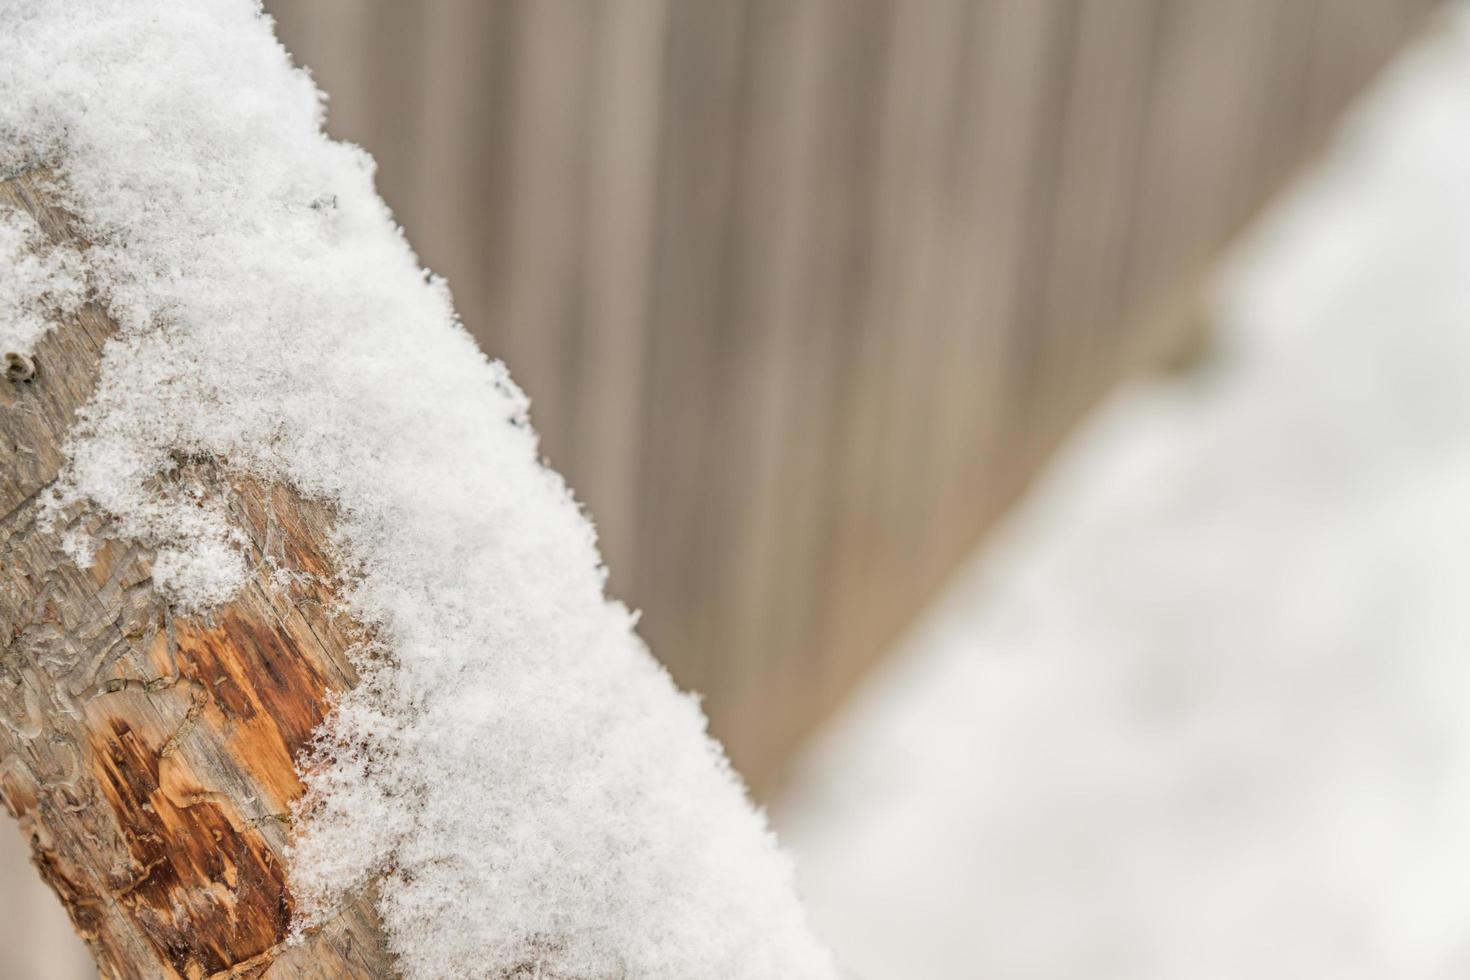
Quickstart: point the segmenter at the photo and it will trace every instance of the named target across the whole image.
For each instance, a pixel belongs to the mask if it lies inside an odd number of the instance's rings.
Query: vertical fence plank
[[[577,376],[570,382],[578,388],[577,419],[568,454],[580,462],[577,492],[597,504],[594,512],[614,591],[624,595],[636,580],[639,478],[647,450],[641,438],[645,372],[646,328],[653,214],[658,194],[656,166],[660,128],[658,89],[662,76],[667,16],[665,0],[614,0],[598,5],[591,70],[586,240],[585,328]]]
[[[684,651],[672,665],[677,680],[709,692],[711,709],[718,711],[722,695],[717,680],[724,665],[705,641],[701,627],[709,599],[703,537],[698,523],[705,491],[723,448],[711,443],[714,323],[725,288],[725,262],[731,217],[743,46],[744,6],[708,0],[670,4],[666,38],[665,73],[659,95],[661,118],[651,277],[646,334],[642,431],[646,443],[638,499],[641,556],[634,588],[635,597],[659,596],[659,602],[644,602],[649,633]]]

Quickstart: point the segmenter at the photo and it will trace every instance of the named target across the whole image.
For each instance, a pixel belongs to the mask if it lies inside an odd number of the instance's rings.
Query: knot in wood
[[[17,352],[5,352],[4,357],[4,369],[6,379],[13,382],[28,382],[32,380],[37,372],[34,360],[26,354]]]

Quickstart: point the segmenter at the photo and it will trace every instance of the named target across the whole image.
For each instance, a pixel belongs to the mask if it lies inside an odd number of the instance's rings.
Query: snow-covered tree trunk
[[[169,478],[222,505],[244,540],[253,579],[233,600],[202,615],[183,615],[154,587],[149,549],[100,534],[107,518],[86,507],[73,507],[64,526],[38,527],[40,503],[62,468],[64,439],[96,382],[102,346],[117,330],[100,305],[92,302],[55,326],[28,355],[11,351],[0,397],[0,514],[0,621],[5,645],[0,674],[0,799],[20,819],[37,867],[58,894],[107,978],[392,976],[371,895],[357,896],[298,945],[286,946],[293,908],[284,859],[291,805],[304,791],[293,763],[328,710],[328,698],[357,680],[346,653],[359,629],[331,608],[330,510],[281,485],[223,472],[213,459],[186,459]],[[81,246],[70,217],[48,200],[47,175],[37,171],[0,182],[0,208],[29,212],[54,246]],[[68,532],[95,539],[91,567],[81,569],[62,545]]]

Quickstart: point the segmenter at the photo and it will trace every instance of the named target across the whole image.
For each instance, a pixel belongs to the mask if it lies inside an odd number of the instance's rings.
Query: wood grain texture
[[[267,1],[283,40],[331,94],[330,129],[378,155],[381,189],[429,266],[448,277],[467,326],[528,390],[547,456],[584,498],[600,529],[613,591],[644,611],[642,630],[681,685],[704,692],[713,729],[757,790],[770,786],[793,745],[849,690],[1092,404],[1121,377],[1155,360],[1189,328],[1174,314],[1224,242],[1319,144],[1339,110],[1425,17],[1429,0],[583,0],[439,0],[419,22],[396,0]]]
[[[207,615],[183,615],[153,588],[149,551],[109,537],[105,517],[81,507],[49,529],[38,522],[43,496],[59,475],[67,430],[95,383],[102,346],[116,328],[95,303],[49,332],[35,350],[36,376],[28,382],[0,381],[0,515],[0,797],[28,837],[34,863],[62,901],[106,978],[321,978],[393,976],[368,894],[358,896],[299,945],[285,945],[293,907],[283,859],[292,804],[304,791],[294,764],[326,712],[330,695],[350,688],[356,676],[346,653],[360,630],[332,609],[331,513],[288,489],[231,472],[221,460],[182,459],[171,476],[224,506],[246,538],[253,579],[237,599]],[[50,240],[86,250],[72,217],[56,207],[46,173],[30,173],[0,182],[0,208],[21,208],[35,216]],[[93,564],[82,569],[61,550],[61,534],[81,533],[98,546]]]

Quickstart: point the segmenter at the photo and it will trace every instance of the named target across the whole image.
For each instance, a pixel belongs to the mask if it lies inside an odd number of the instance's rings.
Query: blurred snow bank
[[[801,862],[800,876],[817,925],[855,974],[868,980],[1050,978],[1426,978],[1470,976],[1470,15],[1463,9],[1377,88],[1318,171],[1244,246],[1221,291],[1219,351],[1192,377],[1145,383],[1115,399],[1078,438],[1014,520],[909,637],[904,649],[803,759],[775,820]]]

